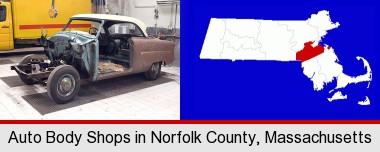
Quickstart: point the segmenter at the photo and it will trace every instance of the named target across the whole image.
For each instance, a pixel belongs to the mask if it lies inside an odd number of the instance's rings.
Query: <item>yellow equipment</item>
[[[10,50],[14,49],[14,45],[21,44],[36,44],[41,35],[41,28],[43,28],[46,35],[46,30],[48,30],[47,37],[49,37],[60,31],[69,20],[71,16],[78,14],[87,14],[91,13],[91,0],[12,0],[2,1],[0,0],[0,50]],[[76,22],[76,24],[71,24],[69,28],[75,30],[88,31],[91,26],[91,22]]]

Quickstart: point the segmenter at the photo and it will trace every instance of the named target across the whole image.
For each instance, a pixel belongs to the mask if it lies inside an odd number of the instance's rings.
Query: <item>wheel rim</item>
[[[152,65],[151,71],[153,75],[156,75],[158,72],[158,70],[160,67],[158,63],[156,63]]]
[[[70,95],[74,91],[75,87],[75,80],[73,76],[69,74],[66,74],[64,75],[58,80],[57,85],[57,91],[61,96],[66,97]]]
[[[156,63],[152,65],[151,71],[153,75],[156,75],[158,73],[159,69],[159,65],[160,64]]]

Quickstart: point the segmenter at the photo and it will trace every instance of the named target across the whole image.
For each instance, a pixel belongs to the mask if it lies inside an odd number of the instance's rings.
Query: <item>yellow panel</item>
[[[14,44],[13,37],[13,33],[11,33],[11,35],[12,39],[10,39],[9,44],[10,44],[10,48],[8,49],[13,50],[14,48]]]
[[[6,2],[2,2],[0,5],[1,6],[6,8],[6,17],[5,21],[0,22],[0,50],[8,50],[13,49],[13,40],[12,26],[12,21],[11,12],[10,3]],[[11,41],[12,43],[10,43]]]
[[[49,15],[49,11],[52,6],[52,0],[12,0],[13,13],[14,35],[15,39],[35,39],[41,37],[41,27],[44,27],[44,31],[48,30],[48,37],[49,37],[60,31],[63,27],[69,20],[70,17],[77,14],[86,14],[91,13],[91,0],[55,0],[55,7],[58,11],[56,18],[51,18]],[[78,30],[87,31],[91,27],[90,23],[86,22],[82,22],[82,23],[75,25],[71,28],[74,30]]]
[[[12,50],[14,49],[14,34],[13,30],[14,32],[13,24],[12,13],[11,6],[9,3],[9,10],[7,16],[9,19],[10,30],[9,39],[9,49]]]

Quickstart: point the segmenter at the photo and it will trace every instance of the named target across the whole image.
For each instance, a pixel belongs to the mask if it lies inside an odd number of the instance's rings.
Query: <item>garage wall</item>
[[[168,28],[170,24],[171,20],[171,6],[169,5],[157,5],[157,4],[156,0],[107,0],[107,7],[110,14],[120,14],[137,18],[141,20],[149,27],[155,27],[154,11],[156,7],[158,8],[159,12],[159,17],[157,21],[157,27],[162,28]],[[179,29],[180,27],[180,5],[178,5],[177,12],[177,14],[175,14],[175,5],[173,8],[173,13],[174,13],[172,20],[172,26],[174,26],[174,20],[175,16],[174,15],[177,15],[177,19],[176,26],[175,28]]]

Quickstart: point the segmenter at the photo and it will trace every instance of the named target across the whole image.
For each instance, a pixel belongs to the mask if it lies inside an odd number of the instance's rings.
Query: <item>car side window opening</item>
[[[2,22],[6,20],[6,7],[4,6],[0,6],[0,22]]]
[[[134,24],[130,23],[116,23],[118,24],[114,24],[109,27],[108,30],[111,35],[116,34],[128,34],[132,36],[143,36],[143,35],[140,29],[135,26]]]

